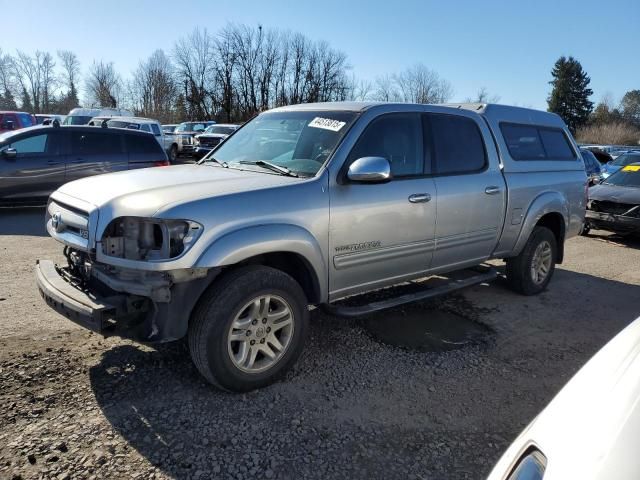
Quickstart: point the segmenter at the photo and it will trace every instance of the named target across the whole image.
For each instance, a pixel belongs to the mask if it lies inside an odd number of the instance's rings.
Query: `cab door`
[[[487,128],[480,119],[463,112],[459,115],[430,113],[425,115],[433,142],[433,155],[435,187],[437,194],[437,222],[435,236],[435,249],[432,265],[433,270],[449,270],[474,265],[488,258],[497,246],[505,214],[506,184],[500,168],[496,150],[492,144],[485,143],[484,138],[491,138]]]
[[[434,246],[435,216],[435,187],[433,179],[428,176],[430,166],[429,151],[424,145],[421,113],[408,112],[385,114],[372,119],[347,157],[343,170],[359,158],[371,156],[384,157],[390,162],[392,178],[388,183],[367,184],[351,182],[347,179],[331,187],[329,247],[329,280],[330,300],[394,283],[416,276],[429,269]]]
[[[7,202],[16,201],[27,201],[45,198],[65,182],[65,159],[61,131],[50,129],[48,130],[39,130],[22,135],[16,135],[15,139],[9,140],[0,150],[0,199]],[[15,151],[15,156],[7,152]]]

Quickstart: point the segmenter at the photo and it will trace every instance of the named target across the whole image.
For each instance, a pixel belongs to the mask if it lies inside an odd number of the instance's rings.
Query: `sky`
[[[169,53],[175,41],[199,26],[215,33],[228,23],[257,25],[301,32],[313,40],[327,40],[332,47],[345,52],[355,77],[373,81],[379,75],[392,74],[419,62],[434,70],[453,85],[453,101],[462,101],[484,87],[502,103],[546,109],[551,67],[560,55],[575,56],[590,76],[594,103],[609,94],[617,102],[627,90],[640,89],[640,0],[528,1],[456,0],[367,0],[261,0],[170,1],[160,0],[58,1],[0,0],[4,20],[0,45],[4,52],[68,49],[77,53],[85,71],[94,59],[112,61],[124,77],[159,47]]]

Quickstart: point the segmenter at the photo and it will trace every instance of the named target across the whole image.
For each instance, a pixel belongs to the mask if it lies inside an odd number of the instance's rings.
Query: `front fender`
[[[558,213],[562,215],[564,223],[564,231],[568,228],[569,208],[569,201],[559,192],[555,191],[553,192],[545,192],[536,197],[530,205],[525,216],[521,230],[515,245],[513,249],[514,255],[519,255],[524,248],[534,228],[543,216],[550,213]],[[560,244],[558,248],[563,248]]]
[[[313,235],[305,229],[296,225],[284,224],[269,224],[249,227],[228,233],[214,241],[197,260],[195,267],[210,268],[236,264],[255,256],[263,254],[288,252],[298,254],[306,260],[316,278],[316,283],[321,299],[327,299],[327,267],[321,247]]]

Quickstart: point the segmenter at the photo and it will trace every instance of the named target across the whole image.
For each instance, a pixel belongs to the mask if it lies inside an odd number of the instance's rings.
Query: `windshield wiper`
[[[298,174],[290,170],[289,168],[282,166],[269,162],[263,160],[253,161],[243,161],[238,162],[241,164],[255,165],[263,167],[286,176],[298,177]]]
[[[197,162],[198,165],[208,161],[212,161],[217,163],[221,165],[221,166],[225,168],[229,168],[229,166],[227,162],[221,161],[212,156],[206,156]]]

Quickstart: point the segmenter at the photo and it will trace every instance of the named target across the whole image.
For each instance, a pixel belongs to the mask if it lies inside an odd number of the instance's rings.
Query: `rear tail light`
[[[169,161],[165,160],[161,161],[155,161],[153,165],[157,167],[169,166],[170,165]]]

